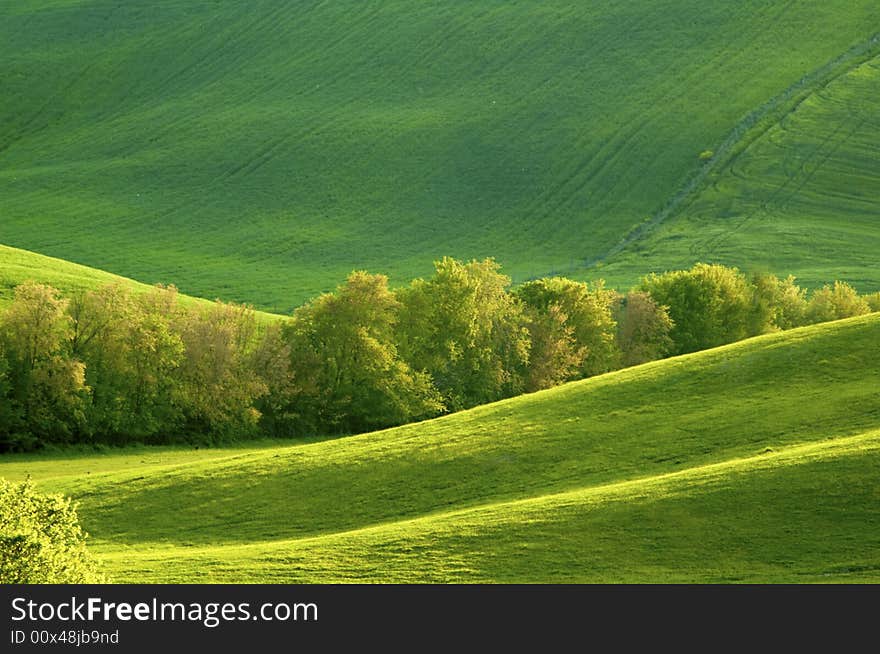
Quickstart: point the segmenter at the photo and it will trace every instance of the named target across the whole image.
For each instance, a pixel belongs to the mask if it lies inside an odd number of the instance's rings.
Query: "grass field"
[[[429,272],[434,258],[495,256],[516,281],[555,271],[577,270],[580,262],[600,258],[626,234],[666,204],[701,168],[698,153],[718,147],[747,115],[878,31],[880,7],[874,0],[702,2],[698,0],[473,3],[217,1],[34,0],[0,6],[0,235],[0,242],[107,270],[148,283],[173,281],[187,294],[253,303],[282,313],[340,282],[354,267],[390,273],[395,284]],[[716,244],[706,252],[736,258],[737,240]],[[832,259],[814,275],[829,280],[842,268]],[[849,217],[848,202],[839,214],[829,208],[828,221]],[[804,236],[821,245],[825,231]],[[744,165],[745,175],[761,174],[760,168]],[[856,268],[862,280],[872,271]]]
[[[63,296],[68,298],[79,291],[95,289],[110,284],[119,284],[130,289],[135,293],[148,293],[152,287],[123,277],[92,268],[0,244],[0,311],[13,299],[15,287],[27,281],[34,281],[52,286],[61,291]],[[209,305],[209,300],[180,294],[180,301],[184,306]],[[280,319],[279,315],[256,311],[257,318],[263,322],[272,322]]]
[[[99,270],[26,251],[5,246],[0,243],[0,308],[13,298],[14,287],[26,281],[34,281],[51,285],[67,293],[74,293],[81,290],[97,288],[104,285],[118,283],[127,285],[131,288],[146,291],[148,286]]]
[[[864,291],[880,290],[880,203],[880,57],[874,57],[805,97],[796,108],[773,125],[756,129],[748,146],[733,156],[680,213],[615,257],[601,271],[610,279],[629,280],[644,270],[686,268],[701,259],[781,274],[795,274],[805,285],[814,286],[833,279],[845,279]]]
[[[752,581],[763,582],[880,581],[880,314],[756,338],[717,349],[644,365],[418,424],[337,440],[294,445],[260,442],[254,448],[127,450],[88,454],[6,456],[0,464],[0,475],[19,480],[30,474],[42,489],[66,492],[81,502],[81,519],[92,536],[92,547],[117,581],[327,582],[331,581],[680,582]]]
[[[141,292],[156,282],[177,284],[190,304],[222,297],[282,314],[337,284],[354,268],[390,274],[395,286],[429,273],[434,259],[495,256],[516,282],[552,273],[630,286],[645,274],[709,261],[796,277],[807,287],[842,278],[865,292],[880,290],[880,5],[874,0],[700,2],[696,0],[545,1],[444,3],[251,0],[29,0],[0,6],[0,309],[11,299],[13,286],[31,278],[70,293],[116,281]],[[219,448],[143,447],[62,450],[0,457],[0,475],[75,497],[93,550],[115,582],[880,582],[880,313],[771,335],[616,372],[432,420],[359,436],[291,442],[263,440]]]

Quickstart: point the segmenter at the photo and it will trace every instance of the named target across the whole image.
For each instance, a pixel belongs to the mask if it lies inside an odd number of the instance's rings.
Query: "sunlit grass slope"
[[[300,540],[187,548],[181,546],[110,552],[104,561],[122,578],[133,582],[145,579],[240,582],[254,577],[267,582],[337,582],[668,583],[753,583],[878,582],[880,578],[880,430],[866,434],[764,454],[670,474],[510,502]]]
[[[54,258],[15,248],[0,245],[0,307],[12,300],[14,287],[28,280],[51,285],[66,293],[74,293],[81,290],[95,288],[108,284],[123,284],[146,291],[148,286],[106,272]]]
[[[42,488],[66,492],[81,501],[81,517],[114,578],[132,581],[329,581],[333,580],[458,581],[555,581],[880,580],[880,460],[880,314],[809,327],[617,372],[427,422],[340,440],[283,447],[261,444],[256,450],[163,451],[152,460],[139,451],[57,459],[50,456],[6,457],[0,475],[19,479],[30,473]]]
[[[142,280],[172,279],[188,294],[251,302],[281,311],[334,286],[354,267],[389,272],[398,283],[429,272],[433,258],[495,256],[518,281],[598,257],[667,201],[699,167],[698,153],[716,147],[748,113],[878,31],[880,7],[875,0],[743,1],[664,0],[416,3],[399,0],[316,2],[210,0],[121,2],[108,0],[34,0],[0,5],[0,241]]]
[[[880,57],[875,57],[813,93],[780,121],[756,136],[753,142],[726,165],[681,213],[616,257],[601,272],[610,279],[635,279],[646,270],[685,268],[697,261],[712,261],[783,274],[795,274],[804,284],[813,286],[835,279],[844,279],[865,291],[880,290],[880,69]]]
[[[135,293],[145,293],[150,291],[151,286],[96,269],[0,244],[0,311],[12,300],[15,286],[30,281],[51,285],[68,297],[80,291],[94,289],[111,284],[118,284],[130,289]],[[179,300],[185,305],[208,305],[208,300],[181,295]],[[278,315],[256,312],[261,321],[272,321],[280,319]]]

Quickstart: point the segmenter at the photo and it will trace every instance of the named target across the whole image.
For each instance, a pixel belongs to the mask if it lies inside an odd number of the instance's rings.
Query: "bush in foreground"
[[[30,481],[16,483],[0,478],[0,584],[101,583],[106,581],[85,547],[86,535],[79,526],[75,504],[60,495],[45,495],[38,492]]]

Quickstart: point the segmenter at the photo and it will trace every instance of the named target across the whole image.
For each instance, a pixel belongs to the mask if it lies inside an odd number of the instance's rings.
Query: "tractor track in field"
[[[721,64],[732,59],[747,48],[748,42],[737,46],[737,53],[719,51],[711,58],[688,70],[675,71],[671,66],[667,66],[662,85],[657,88],[646,108],[640,110],[627,119],[621,119],[616,130],[596,147],[569,172],[565,173],[555,185],[540,196],[524,213],[531,227],[530,232],[535,238],[539,238],[548,231],[549,221],[553,222],[552,231],[558,231],[566,227],[559,210],[571,207],[595,181],[614,172],[614,166],[626,152],[627,156],[637,147],[639,136],[649,131],[656,123],[657,117],[652,108],[673,101],[679,94],[681,88],[693,88],[705,75],[705,71],[720,68]],[[619,175],[609,184],[597,186],[589,200],[597,207],[622,198],[618,188],[622,181]],[[762,21],[762,30],[750,38],[749,42],[763,38],[772,31],[773,27],[793,3],[789,2],[780,8],[768,7],[773,13]],[[629,33],[636,33],[642,28],[651,29],[650,25],[641,20],[629,26]],[[602,52],[609,43],[598,44],[597,49]],[[579,148],[589,146],[588,139],[586,143],[578,143]],[[601,215],[608,212],[593,212]]]
[[[811,180],[819,170],[823,168],[835,153],[856,134],[867,121],[867,118],[863,117],[840,137],[843,127],[839,126],[820,143],[801,164],[798,171],[787,177],[784,183],[775,190],[768,200],[761,203],[759,207],[750,212],[725,232],[715,235],[699,245],[695,244],[689,249],[694,255],[701,251],[714,254],[719,246],[735,234],[742,231],[758,217],[768,215],[772,207],[782,208],[786,206]]]
[[[728,136],[714,151],[713,157],[698,171],[658,210],[647,220],[630,231],[621,241],[601,255],[583,260],[577,269],[591,268],[622,252],[631,245],[647,236],[681,209],[710,183],[718,173],[734,164],[740,154],[782,120],[796,110],[808,98],[837,79],[849,73],[880,54],[880,31],[868,39],[853,46],[847,51],[820,67],[746,115],[733,129]]]

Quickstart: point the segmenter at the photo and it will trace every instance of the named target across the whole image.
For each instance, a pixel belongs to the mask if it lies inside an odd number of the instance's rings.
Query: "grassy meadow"
[[[702,168],[699,153],[717,148],[747,115],[877,32],[880,6],[870,0],[703,2],[696,0],[589,2],[361,3],[206,0],[123,3],[107,0],[36,0],[0,6],[0,84],[0,242],[120,274],[145,283],[173,282],[190,295],[251,303],[282,314],[340,281],[354,268],[389,273],[396,284],[429,272],[432,259],[495,256],[516,280],[568,271],[604,257],[631,230],[661,209]],[[706,249],[704,257],[737,255],[737,239]],[[807,240],[791,256],[808,255],[824,236],[801,231]],[[625,286],[649,270],[643,266],[618,277]],[[873,283],[877,277],[863,265],[858,278]],[[840,268],[835,262],[821,278],[832,279]],[[832,224],[849,213],[826,212]]]
[[[29,280],[37,281],[48,284],[70,294],[111,284],[124,284],[133,289],[148,290],[148,286],[106,272],[0,244],[0,307],[7,305],[12,301],[15,287]]]
[[[136,294],[148,293],[152,287],[145,284],[100,270],[16,248],[13,248],[0,244],[0,310],[9,305],[13,298],[15,287],[27,281],[34,281],[54,287],[68,297],[72,297],[79,292],[98,289],[110,285],[119,285],[130,290]],[[197,306],[208,307],[213,300],[185,295],[180,295],[180,300],[183,306],[192,307]],[[260,322],[266,324],[278,321],[281,316],[256,310],[255,314]]]
[[[645,582],[807,582],[880,580],[880,472],[877,464],[880,451],[880,314],[872,315],[764,336],[716,349],[643,365],[425,422],[356,437],[294,445],[260,442],[255,448],[123,450],[91,454],[10,455],[0,461],[0,475],[12,479],[34,478],[40,489],[65,492],[76,499],[93,549],[115,581],[318,582],[346,581]]]
[[[0,455],[0,477],[74,498],[91,550],[113,582],[880,583],[880,306],[855,297],[868,315],[787,330],[567,383],[448,415],[353,437],[334,412],[361,391],[374,418],[381,400],[400,401],[401,389],[479,370],[401,365],[403,351],[428,364],[530,348],[527,355],[472,385],[479,391],[545,355],[551,374],[600,353],[601,341],[569,341],[564,305],[551,303],[504,323],[487,311],[493,287],[515,315],[504,278],[484,275],[430,296],[423,281],[392,297],[441,258],[498,260],[515,285],[555,274],[627,291],[646,275],[709,262],[796,278],[804,290],[778,284],[762,295],[744,282],[738,310],[750,319],[769,307],[766,325],[746,335],[854,314],[819,315],[805,291],[841,279],[863,294],[880,291],[880,7],[875,0],[705,2],[698,0],[403,2],[236,0],[31,0],[0,5],[0,312],[12,306],[14,287],[30,280],[53,286],[65,297],[116,282],[141,295],[157,283],[177,285],[188,308],[218,299],[254,305],[262,328],[363,269],[389,278],[356,277],[364,291],[316,302],[283,337],[212,312],[149,312],[136,302],[93,299],[74,321],[64,302],[44,294],[0,318],[0,448],[27,424],[43,451]],[[638,297],[631,294],[588,326],[610,344],[625,331],[661,326],[662,303],[638,328]],[[223,431],[227,446],[148,445],[121,420],[126,400],[143,412],[150,442],[219,443],[217,424],[254,424],[271,413],[274,431]],[[719,331],[737,321],[717,313],[730,286],[677,316],[680,330],[703,310]],[[230,399],[248,409],[225,422],[197,422]],[[468,343],[479,320],[493,347]],[[29,309],[57,308],[43,330]],[[445,411],[435,398],[436,409],[407,408],[411,420]],[[380,363],[346,385],[345,375],[373,359]],[[309,412],[337,420],[295,423]],[[264,439],[264,435],[329,434],[294,439]],[[60,428],[43,415],[73,417]],[[787,310],[802,322],[775,322]]]

